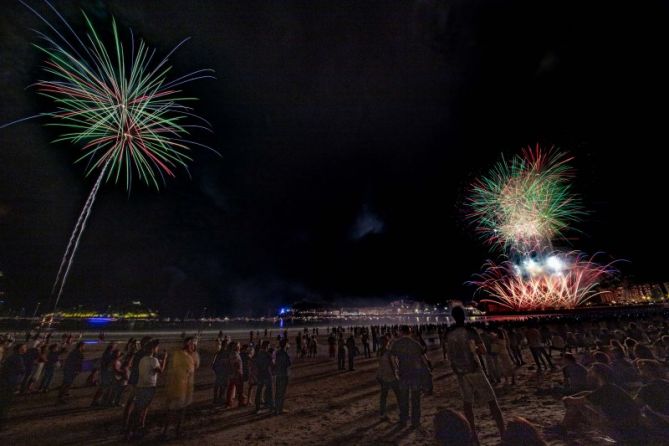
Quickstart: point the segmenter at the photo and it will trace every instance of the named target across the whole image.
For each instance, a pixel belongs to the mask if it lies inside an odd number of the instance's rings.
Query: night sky
[[[112,16],[164,55],[186,35],[193,38],[172,57],[175,76],[203,67],[214,68],[218,79],[191,84],[187,91],[199,97],[197,112],[212,122],[215,134],[197,139],[218,149],[222,157],[198,149],[189,174],[183,170],[158,193],[138,183],[129,196],[120,185],[107,184],[101,190],[77,254],[61,305],[92,302],[99,307],[139,299],[169,315],[207,307],[212,314],[250,313],[300,300],[409,296],[419,300],[470,299],[474,290],[464,284],[490,255],[463,217],[462,202],[471,179],[487,171],[500,157],[537,143],[557,146],[575,156],[576,188],[590,212],[569,247],[631,261],[620,268],[638,280],[669,280],[664,259],[669,246],[666,230],[667,135],[669,10],[666,2],[494,1],[159,1],[123,2],[55,1],[70,22],[81,27],[80,7],[92,16],[98,28],[109,30]],[[78,150],[66,144],[50,144],[57,134],[35,121],[0,130],[0,268],[8,301],[32,309],[37,301],[47,302],[63,251],[94,179],[84,177],[84,165],[73,165]],[[41,77],[41,56],[29,45],[36,40],[31,28],[47,31],[46,26],[16,1],[4,0],[0,28],[0,123],[51,109],[28,85]]]

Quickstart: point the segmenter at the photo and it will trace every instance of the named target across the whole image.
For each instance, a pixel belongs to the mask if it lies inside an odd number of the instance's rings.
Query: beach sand
[[[434,445],[432,418],[442,407],[463,410],[457,382],[439,348],[430,349],[429,356],[433,364],[434,395],[422,397],[422,432],[397,427],[398,415],[397,404],[391,391],[388,398],[390,421],[381,421],[378,415],[379,386],[375,379],[377,360],[356,358],[355,371],[338,371],[336,361],[328,359],[326,340],[321,335],[318,358],[294,360],[285,405],[288,414],[274,416],[264,413],[255,415],[253,406],[225,409],[211,405],[214,375],[210,367],[215,347],[214,340],[201,340],[200,345],[202,364],[196,375],[195,397],[183,427],[183,438],[175,439],[172,431],[168,443],[200,446],[228,444],[277,445]],[[88,373],[84,373],[77,381],[69,403],[65,406],[55,406],[56,390],[52,390],[46,395],[37,394],[17,397],[6,430],[0,434],[2,444],[23,445],[41,444],[60,445],[102,445],[122,442],[121,426],[122,408],[89,408],[95,388],[82,386]],[[564,437],[554,429],[565,413],[560,399],[546,390],[563,378],[559,370],[540,376],[526,365],[518,369],[517,385],[496,388],[499,403],[507,420],[515,416],[525,417],[542,429],[550,445],[612,445],[603,435],[596,432],[582,432]],[[137,444],[156,444],[160,442],[160,428],[164,415],[164,398],[161,379],[147,422],[147,435]],[[486,405],[480,405],[475,410],[481,445],[498,445],[499,437]],[[100,357],[102,345],[89,346],[86,358]],[[161,345],[169,350],[177,347],[177,341]],[[529,364],[529,352],[523,351]],[[294,347],[289,351],[293,359]],[[60,377],[57,371],[57,386]]]

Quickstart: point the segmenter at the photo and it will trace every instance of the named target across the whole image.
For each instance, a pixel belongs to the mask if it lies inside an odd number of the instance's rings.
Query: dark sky
[[[63,296],[63,306],[84,301],[103,305],[139,299],[167,313],[207,307],[220,313],[247,312],[302,299],[411,296],[418,299],[470,298],[473,290],[464,284],[490,254],[463,220],[462,199],[469,183],[504,155],[536,143],[558,146],[576,156],[576,187],[590,211],[571,247],[631,261],[622,270],[640,280],[669,280],[663,260],[669,247],[666,235],[667,126],[669,34],[667,2],[499,1],[188,1],[145,0],[140,2],[54,2],[75,25],[83,23],[78,8],[88,11],[99,28],[108,29],[112,15],[164,55],[185,35],[193,39],[173,56],[175,75],[206,66],[216,70],[217,80],[192,84],[188,91],[201,98],[196,110],[211,121],[216,134],[199,139],[219,149],[221,157],[197,150],[189,179],[185,171],[158,193],[140,185],[129,194],[110,183],[101,189]],[[94,180],[83,176],[83,166],[73,165],[77,150],[65,144],[48,143],[57,135],[37,121],[0,130],[0,267],[8,300],[33,308],[36,301],[46,301],[71,230]],[[46,27],[17,2],[5,1],[0,23],[0,123],[34,114],[50,106],[26,86],[41,76],[32,27],[46,32]]]

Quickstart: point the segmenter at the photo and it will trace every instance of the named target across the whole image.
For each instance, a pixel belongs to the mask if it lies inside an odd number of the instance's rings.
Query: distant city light
[[[90,317],[92,318],[88,318],[88,322],[93,325],[105,325],[115,320],[115,318],[105,317]]]

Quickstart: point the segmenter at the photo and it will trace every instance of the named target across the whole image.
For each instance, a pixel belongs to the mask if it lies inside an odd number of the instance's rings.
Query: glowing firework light
[[[8,125],[38,117],[47,117],[53,119],[48,125],[63,128],[63,133],[56,141],[70,142],[81,147],[82,156],[76,161],[88,160],[87,175],[98,169],[98,177],[78,219],[61,263],[52,292],[58,291],[55,303],[57,307],[81,236],[102,182],[112,180],[117,183],[123,177],[126,189],[130,190],[133,177],[155,188],[159,188],[158,178],[174,177],[177,168],[186,168],[191,159],[189,153],[192,146],[208,147],[188,139],[192,128],[210,129],[209,122],[192,114],[192,109],[184,104],[195,99],[181,95],[180,86],[197,79],[210,78],[212,70],[205,69],[192,72],[168,82],[167,75],[171,68],[168,64],[168,57],[188,39],[183,40],[163,59],[154,59],[155,51],[149,49],[143,41],[136,42],[132,36],[130,49],[122,44],[115,21],[112,22],[113,45],[110,51],[103,43],[88,17],[84,14],[88,32],[83,38],[79,37],[69,24],[48,0],[44,1],[66,28],[69,39],[34,9],[21,0],[22,4],[44,22],[53,33],[53,37],[37,32],[42,43],[34,46],[46,55],[44,70],[51,78],[34,83],[39,93],[51,99],[56,105],[55,111],[43,113],[16,121]],[[199,124],[188,124],[189,117],[197,120]]]
[[[612,264],[604,265],[596,263],[593,258],[588,258],[576,251],[566,254],[557,253],[531,258],[527,257],[520,262],[505,261],[499,264],[490,261],[484,266],[485,270],[471,283],[477,286],[479,292],[484,292],[493,298],[481,300],[483,302],[493,302],[509,309],[527,311],[554,308],[574,308],[586,302],[593,297],[602,293],[595,290],[598,284],[615,273]]]
[[[573,159],[552,149],[545,151],[537,145],[534,149],[528,148],[508,161],[503,159],[485,176],[473,182],[467,204],[470,211],[468,218],[477,225],[477,230],[489,244],[512,250],[522,254],[549,246],[553,238],[563,235],[570,223],[577,221],[582,213],[580,200],[572,193],[570,181],[574,173],[567,163]]]

